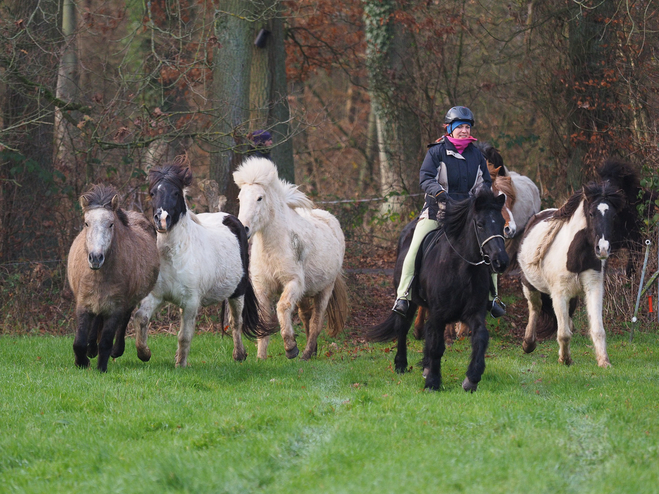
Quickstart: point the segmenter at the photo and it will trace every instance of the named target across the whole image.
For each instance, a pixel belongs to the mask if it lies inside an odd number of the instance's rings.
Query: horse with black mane
[[[602,320],[602,307],[604,291],[604,274],[605,262],[611,253],[616,215],[625,204],[625,193],[615,184],[604,181],[599,183],[591,182],[576,193],[559,209],[551,209],[540,212],[529,222],[517,257],[523,273],[522,280],[524,294],[528,302],[529,317],[522,347],[527,354],[536,348],[536,332],[551,333],[556,330],[559,347],[559,362],[570,365],[572,361],[569,348],[573,325],[571,318],[576,306],[576,298],[581,295],[585,296],[591,335],[599,367],[611,366],[606,350],[605,333]]]
[[[446,324],[458,321],[466,322],[472,333],[471,341],[472,347],[471,360],[462,386],[465,391],[475,391],[485,369],[485,352],[490,338],[485,323],[490,283],[490,267],[499,273],[507,269],[508,257],[505,251],[503,232],[504,221],[501,212],[505,200],[504,196],[495,197],[487,187],[480,187],[473,196],[463,201],[448,200],[443,227],[427,235],[416,259],[416,275],[411,287],[412,299],[406,317],[393,312],[383,323],[367,330],[366,338],[372,341],[387,341],[397,338],[397,353],[394,360],[396,372],[402,373],[407,370],[407,353],[406,338],[417,306],[428,307],[430,316],[424,326],[425,342],[423,364],[426,389],[438,390],[441,384],[441,359],[445,350],[444,329]],[[394,277],[399,278],[411,236],[399,248]]]
[[[268,335],[261,325],[259,305],[249,277],[249,260],[247,234],[241,222],[234,216],[224,213],[204,213],[198,215],[188,209],[185,199],[185,189],[191,185],[192,177],[190,169],[176,164],[169,164],[159,168],[151,169],[149,175],[149,192],[151,197],[157,234],[157,244],[160,261],[160,274],[154,288],[148,296],[143,299],[135,316],[136,328],[136,346],[139,358],[147,362],[152,354],[147,345],[147,331],[151,315],[165,302],[175,303],[182,309],[176,356],[176,366],[185,367],[194,333],[196,317],[200,307],[220,303],[228,299],[234,344],[233,359],[242,362],[247,356],[242,340],[242,333],[251,338]]]
[[[125,332],[133,310],[142,298],[148,294],[156,283],[159,271],[159,262],[156,246],[156,231],[144,215],[135,211],[125,211],[119,207],[119,196],[111,186],[97,185],[81,196],[79,201],[84,215],[84,227],[74,241],[70,249],[67,266],[67,275],[76,303],[77,330],[73,345],[76,366],[85,368],[90,365],[89,359],[98,356],[97,368],[102,372],[106,372],[109,359],[121,356],[125,348]]]

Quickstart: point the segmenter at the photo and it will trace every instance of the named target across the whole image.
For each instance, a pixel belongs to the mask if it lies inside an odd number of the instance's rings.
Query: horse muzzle
[[[602,237],[598,242],[595,247],[595,253],[599,260],[605,260],[609,258],[610,254],[610,243]]]
[[[497,273],[503,273],[507,268],[509,264],[509,258],[506,252],[502,251],[503,252],[497,253],[491,257],[490,262],[492,269]]]
[[[504,236],[506,239],[510,239],[514,237],[516,233],[516,226],[506,225],[504,228],[503,232]]]
[[[167,233],[170,227],[172,222],[171,217],[166,210],[159,208],[157,212],[154,215],[154,221],[156,229],[158,233]]]
[[[91,269],[93,270],[97,270],[101,268],[104,262],[105,258],[103,253],[89,253],[88,256],[88,263]]]

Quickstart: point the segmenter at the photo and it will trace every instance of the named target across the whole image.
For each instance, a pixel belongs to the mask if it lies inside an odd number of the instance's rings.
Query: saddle
[[[421,299],[427,304],[427,298],[424,290],[418,285],[418,276],[423,258],[431,250],[435,247],[444,233],[444,229],[441,225],[439,228],[428,233],[424,238],[416,256],[412,289],[416,291]]]

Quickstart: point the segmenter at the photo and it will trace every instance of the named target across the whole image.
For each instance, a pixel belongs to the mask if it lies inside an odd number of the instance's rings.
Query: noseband
[[[487,238],[482,242],[480,242],[477,229],[475,219],[472,222],[477,241],[479,244],[479,249],[481,257],[481,262],[472,262],[464,258],[452,245],[448,239],[447,235],[447,242],[453,251],[464,261],[471,265],[476,266],[484,264],[489,265],[491,264],[491,260],[488,255],[483,252],[483,248],[486,243],[496,238],[501,238],[505,243],[505,238],[501,235],[493,235]]]

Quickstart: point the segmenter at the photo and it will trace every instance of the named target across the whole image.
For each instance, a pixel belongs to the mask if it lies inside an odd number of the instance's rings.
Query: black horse
[[[472,334],[471,340],[472,348],[471,360],[462,386],[465,391],[475,391],[484,371],[485,365],[484,359],[489,337],[485,322],[490,284],[490,268],[500,273],[506,269],[509,260],[505,250],[503,233],[504,221],[501,212],[505,199],[503,195],[495,197],[488,188],[482,187],[471,197],[463,201],[447,201],[443,228],[428,235],[419,250],[416,261],[416,274],[411,287],[412,300],[406,317],[393,313],[383,323],[367,330],[366,337],[372,341],[388,341],[398,338],[398,349],[394,360],[396,372],[403,373],[407,368],[407,354],[406,337],[418,305],[429,309],[429,317],[424,327],[425,341],[423,364],[426,389],[438,390],[441,384],[441,358],[445,350],[444,331],[446,324],[461,321],[470,327]],[[399,247],[396,269],[398,276],[412,236],[405,235]]]

